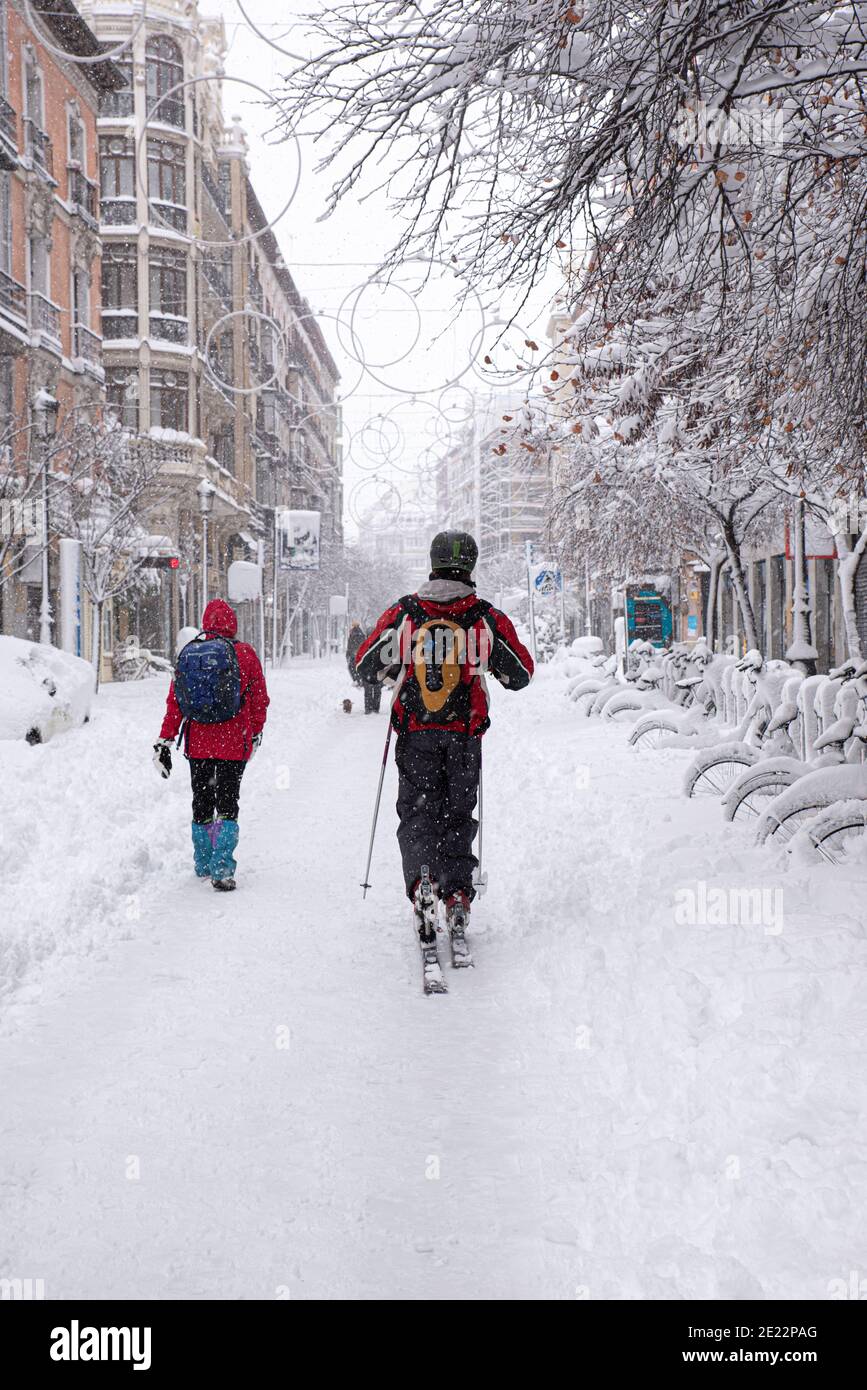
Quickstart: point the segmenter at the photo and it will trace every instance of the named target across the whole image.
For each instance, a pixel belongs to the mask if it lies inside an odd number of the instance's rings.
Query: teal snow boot
[[[220,891],[230,891],[236,887],[234,877],[237,867],[234,854],[239,838],[239,827],[237,821],[223,820],[216,823],[218,827],[215,839],[213,854],[211,859],[210,870],[213,886]]]
[[[192,822],[192,837],[194,853],[194,866],[196,875],[201,878],[211,878],[211,869],[214,847],[214,837],[212,833],[212,824],[201,824]]]

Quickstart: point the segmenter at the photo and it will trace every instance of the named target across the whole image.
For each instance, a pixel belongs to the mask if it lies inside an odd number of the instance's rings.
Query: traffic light
[[[141,563],[141,568],[149,568],[163,570],[177,570],[180,564],[179,557],[175,556],[148,556],[143,559]]]

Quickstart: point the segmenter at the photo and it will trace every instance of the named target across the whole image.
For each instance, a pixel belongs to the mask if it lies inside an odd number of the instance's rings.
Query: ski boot
[[[454,968],[466,968],[474,964],[466,935],[470,912],[470,899],[464,891],[457,891],[446,899],[446,916],[452,955],[452,964]]]
[[[224,878],[211,880],[213,887],[216,891],[225,892],[235,891],[236,887],[236,883],[234,877],[229,876]]]
[[[438,960],[436,943],[437,900],[430,878],[428,865],[422,865],[421,877],[416,884],[413,895],[414,920],[418,933],[423,962],[423,981],[425,994],[446,993],[447,989]]]

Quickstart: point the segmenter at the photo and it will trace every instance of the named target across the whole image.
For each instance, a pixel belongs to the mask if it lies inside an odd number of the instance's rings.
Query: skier
[[[474,537],[462,531],[439,532],[430,546],[431,578],[417,593],[400,599],[383,614],[358,652],[357,667],[364,681],[393,681],[396,687],[391,716],[397,734],[396,759],[399,774],[398,835],[407,894],[412,903],[424,959],[426,989],[444,990],[435,945],[436,897],[444,902],[454,965],[473,964],[465,938],[474,891],[473,872],[478,863],[472,851],[477,825],[474,815],[481,770],[481,739],[489,724],[485,673],[489,671],[507,689],[525,688],[533,674],[533,663],[507,616],[477,597],[472,575],[479,553]]]
[[[163,778],[172,771],[171,743],[182,730],[185,755],[189,762],[193,795],[192,830],[195,874],[210,879],[215,890],[234,891],[236,867],[234,854],[239,838],[238,815],[240,785],[244,769],[261,744],[269,698],[259,660],[252,646],[236,640],[237,616],[228,603],[218,599],[206,605],[201,631],[179,654],[160,735],[154,746],[154,761]]]

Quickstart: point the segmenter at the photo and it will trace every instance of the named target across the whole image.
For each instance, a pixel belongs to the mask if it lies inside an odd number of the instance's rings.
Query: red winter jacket
[[[443,729],[482,735],[489,725],[488,700],[484,677],[488,672],[508,689],[520,689],[528,685],[534,671],[533,659],[518,638],[509,618],[491,605],[484,604],[484,613],[472,626],[478,665],[463,667],[462,680],[471,685],[469,720],[457,719],[447,722],[421,721],[404,703],[402,686],[393,705],[392,723],[399,732],[415,732],[427,729]],[[410,680],[415,679],[410,670],[413,634],[417,626],[399,601],[382,615],[372,632],[359,649],[356,660],[357,670],[365,682],[381,681],[386,678]],[[421,588],[414,597],[428,616],[456,620],[479,604],[475,590],[463,583],[445,579],[433,579]]]
[[[188,758],[212,758],[224,760],[247,760],[251,757],[253,737],[264,729],[269,699],[261,666],[254,649],[245,643],[235,641],[235,647],[241,676],[241,708],[231,720],[215,724],[202,724],[188,720],[185,735],[185,753]],[[207,605],[203,617],[203,631],[234,640],[238,628],[235,611],[223,600],[213,600]],[[160,732],[160,738],[171,740],[176,739],[183,720],[172,683],[167,699],[166,712]]]

